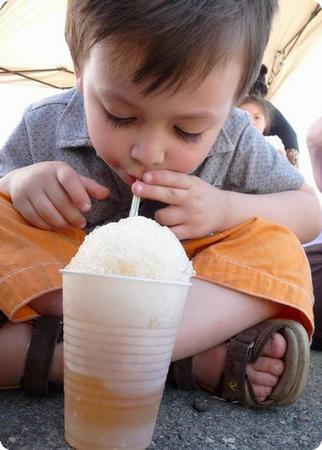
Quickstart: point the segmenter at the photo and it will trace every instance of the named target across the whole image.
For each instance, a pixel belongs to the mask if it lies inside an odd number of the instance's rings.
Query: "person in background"
[[[279,137],[283,143],[287,156],[287,157],[292,164],[297,167],[299,166],[299,147],[296,132],[281,112],[269,101],[265,100],[270,109],[269,113],[270,117],[270,134]],[[268,93],[268,89],[266,84],[265,77],[267,73],[267,67],[262,63],[258,77],[248,93],[251,95],[255,95],[264,99]]]
[[[313,245],[309,245],[304,248],[310,264],[312,276],[315,301],[314,306],[315,330],[313,337],[312,344],[312,349],[322,350],[322,231],[318,240],[317,238]],[[322,116],[308,129],[307,136],[307,146],[310,156],[314,178],[318,188],[322,193]]]
[[[270,110],[269,103],[265,100],[261,98],[254,95],[250,95],[243,98],[239,105],[240,108],[246,111],[250,114],[251,118],[251,123],[260,133],[264,135],[266,139],[282,156],[287,157],[283,142],[281,140],[277,135],[271,135],[270,131],[271,127]]]

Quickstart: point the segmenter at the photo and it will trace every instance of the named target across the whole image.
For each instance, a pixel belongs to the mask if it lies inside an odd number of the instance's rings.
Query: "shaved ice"
[[[101,275],[115,275],[188,283],[194,274],[193,268],[180,242],[170,229],[142,216],[134,216],[104,225],[93,230],[85,239],[75,256],[65,269],[73,271]]]

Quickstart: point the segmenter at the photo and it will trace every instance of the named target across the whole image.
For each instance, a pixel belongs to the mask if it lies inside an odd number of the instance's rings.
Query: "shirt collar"
[[[208,157],[210,157],[214,155],[214,154],[225,153],[234,151],[235,147],[229,135],[228,129],[229,129],[231,121],[234,120],[232,116],[235,114],[234,108],[226,120],[216,139],[209,152]]]
[[[92,147],[92,145],[88,134],[85,116],[83,100],[83,96],[75,89],[73,94],[59,120],[57,128],[58,132],[57,139],[57,143],[60,148],[81,147]]]

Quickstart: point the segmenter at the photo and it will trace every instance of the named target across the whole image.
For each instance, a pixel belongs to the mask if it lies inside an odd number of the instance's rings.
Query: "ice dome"
[[[160,225],[153,220],[140,216],[135,216],[98,227],[86,236],[76,255],[67,266],[66,270],[104,275],[118,275],[161,280],[166,281],[189,282],[194,273],[193,268],[180,242],[175,235],[168,227]]]

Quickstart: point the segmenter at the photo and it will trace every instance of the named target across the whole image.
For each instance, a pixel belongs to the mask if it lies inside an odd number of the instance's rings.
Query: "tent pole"
[[[308,26],[316,16],[320,13],[322,9],[320,5],[317,5],[306,22],[304,24],[289,41],[285,44],[283,48],[275,52],[274,59],[271,70],[269,75],[268,84],[269,87],[272,84],[274,80],[280,72],[287,58],[294,48],[300,38]]]
[[[0,67],[0,78],[2,74],[6,75],[10,74],[30,80],[44,85],[58,89],[69,89],[74,86],[63,87],[59,86],[58,86],[48,82],[41,80],[38,79],[29,75],[26,75],[26,72],[36,73],[39,72],[62,71],[67,72],[72,74],[73,72],[69,71],[68,69],[62,68],[50,69],[28,70],[22,72],[13,70],[5,69],[7,68]]]

